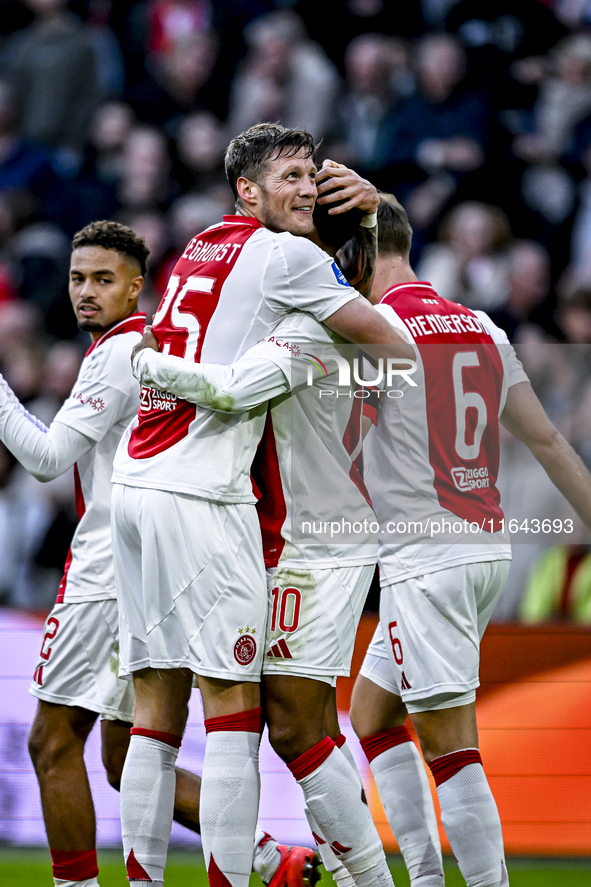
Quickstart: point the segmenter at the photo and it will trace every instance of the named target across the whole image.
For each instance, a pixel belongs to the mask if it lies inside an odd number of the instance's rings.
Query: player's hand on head
[[[357,174],[354,170],[330,160],[325,160],[321,169],[317,174],[316,181],[318,192],[318,204],[328,204],[343,201],[339,205],[328,210],[330,215],[338,215],[356,207],[367,213],[376,213],[379,203],[379,195],[377,189],[368,181]]]
[[[143,334],[141,339],[134,347],[131,354],[131,360],[132,364],[137,354],[144,349],[149,348],[155,351],[160,351],[158,342],[152,331],[152,327],[147,324],[144,328]]]

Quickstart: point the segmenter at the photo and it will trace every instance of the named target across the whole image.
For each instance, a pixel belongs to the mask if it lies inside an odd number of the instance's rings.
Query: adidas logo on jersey
[[[266,654],[268,658],[278,658],[293,659],[292,655],[289,650],[286,641],[282,638],[271,646],[270,650]]]

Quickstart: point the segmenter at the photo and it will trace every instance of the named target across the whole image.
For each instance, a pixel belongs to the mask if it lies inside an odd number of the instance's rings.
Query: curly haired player
[[[102,756],[110,784],[118,789],[133,718],[133,688],[117,677],[118,649],[118,614],[112,558],[110,522],[111,475],[114,453],[124,428],[137,411],[139,391],[129,367],[129,354],[144,328],[145,316],[136,310],[149,252],[143,240],[130,229],[113,221],[98,221],[87,226],[73,237],[69,291],[80,329],[90,333],[91,343],[71,394],[48,429],[26,411],[0,376],[0,437],[32,475],[45,482],[74,466],[79,520],[56,603],[47,620],[31,693],[40,700],[28,743],[37,774],[56,884],[86,887],[98,884],[95,813],[83,756],[85,743],[97,719],[101,719]],[[281,885],[288,865],[298,883],[316,877],[309,849],[280,847],[269,835],[255,853],[254,866],[265,880]],[[188,828],[199,832],[200,777],[179,767],[176,774],[175,819]]]

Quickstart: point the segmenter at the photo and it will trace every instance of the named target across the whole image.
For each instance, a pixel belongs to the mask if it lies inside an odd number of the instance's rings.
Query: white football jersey
[[[65,424],[92,439],[95,443],[74,466],[76,501],[79,520],[71,545],[56,603],[69,603],[116,598],[110,527],[111,478],[114,455],[122,434],[137,410],[139,395],[138,385],[131,372],[130,358],[133,347],[140,338],[145,324],[145,314],[134,314],[114,326],[92,344],[83,360],[77,380],[70,395],[52,422]]]
[[[375,563],[377,556],[377,521],[355,459],[360,448],[362,400],[355,396],[354,375],[349,373],[350,385],[339,385],[339,367],[357,355],[357,349],[306,314],[295,314],[280,323],[272,336],[249,351],[247,357],[271,360],[282,369],[292,388],[292,394],[273,398],[270,402],[265,431],[252,467],[253,480],[261,497],[257,503],[267,567],[305,565],[323,568]]]
[[[272,233],[252,217],[230,216],[191,240],[173,271],[165,294],[154,319],[153,329],[161,351],[194,362],[231,364],[276,327],[280,320],[295,309],[308,312],[321,322],[358,295],[329,256],[305,237]],[[122,439],[115,459],[113,481],[128,485],[174,491],[222,502],[255,502],[250,475],[250,464],[243,455],[259,442],[264,428],[266,405],[246,413],[229,415],[212,411],[153,388],[142,387],[138,416]]]
[[[528,379],[505,335],[486,315],[440,298],[428,283],[416,282],[397,285],[386,293],[377,309],[416,345],[417,370],[407,378],[396,377],[395,385],[377,391],[377,423],[366,438],[364,449],[365,478],[380,525],[379,561],[382,586],[459,564],[511,558],[510,542],[497,487],[499,460],[499,417],[505,405],[508,387]]]

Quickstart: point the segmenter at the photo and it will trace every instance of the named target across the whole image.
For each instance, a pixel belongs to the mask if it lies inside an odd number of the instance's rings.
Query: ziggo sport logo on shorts
[[[354,397],[363,399],[372,396],[366,386],[371,386],[378,398],[383,395],[388,397],[399,398],[403,396],[404,392],[393,387],[395,376],[402,377],[411,387],[418,387],[416,382],[410,377],[417,371],[417,362],[411,359],[379,358],[374,369],[376,375],[373,379],[362,378],[360,370],[360,359],[356,357],[351,362],[342,356],[332,355],[327,359],[336,362],[338,369],[338,388],[347,388],[347,392],[334,389],[319,389],[319,397],[333,396],[331,395]],[[307,386],[312,386],[314,382],[314,367],[318,370],[321,376],[328,376],[329,372],[324,362],[315,355],[303,352],[302,357],[307,360],[310,365],[307,369]],[[353,383],[361,387],[353,390]]]

